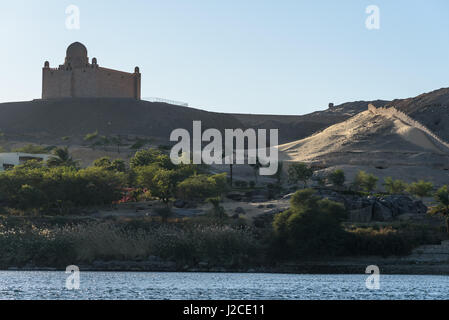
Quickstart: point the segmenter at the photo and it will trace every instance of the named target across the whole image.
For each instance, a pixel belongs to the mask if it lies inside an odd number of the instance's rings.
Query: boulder
[[[373,207],[372,205],[364,208],[354,209],[349,211],[349,220],[353,222],[371,222],[373,217]]]
[[[392,210],[385,205],[378,201],[374,204],[372,213],[373,219],[373,220],[378,221],[389,221],[393,220],[393,214]]]

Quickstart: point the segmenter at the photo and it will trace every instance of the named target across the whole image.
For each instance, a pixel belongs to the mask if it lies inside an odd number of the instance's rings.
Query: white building
[[[30,160],[47,161],[53,155],[43,154],[32,154],[26,153],[17,152],[13,153],[0,153],[0,172],[18,165],[24,164],[25,162]]]

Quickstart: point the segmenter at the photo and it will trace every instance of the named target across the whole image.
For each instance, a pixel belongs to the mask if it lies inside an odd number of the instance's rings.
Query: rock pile
[[[325,189],[317,191],[319,195],[328,199],[342,203],[349,212],[349,217],[350,221],[357,222],[386,221],[391,221],[396,219],[403,214],[420,215],[426,214],[428,208],[419,200],[415,200],[409,196],[403,195],[368,196],[363,196],[352,194],[344,194],[329,190],[323,190]]]

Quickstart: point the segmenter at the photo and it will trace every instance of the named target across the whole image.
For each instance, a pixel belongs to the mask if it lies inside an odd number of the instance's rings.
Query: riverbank
[[[108,267],[100,267],[84,265],[79,266],[81,272],[85,271],[104,272],[176,272],[199,273],[259,273],[282,274],[364,274],[368,265],[363,263],[355,264],[317,264],[309,263],[271,267],[258,267],[247,269],[229,269],[217,267],[211,268],[200,267],[190,268],[148,268],[140,264],[132,262],[123,262],[119,263],[110,263]],[[449,264],[423,264],[419,265],[413,264],[401,264],[395,265],[379,264],[380,274],[402,275],[449,275]],[[16,267],[10,267],[1,271],[58,271],[62,272],[66,269],[47,267],[24,267],[20,268]]]
[[[171,261],[165,261],[156,257],[151,257],[147,260],[143,261],[119,261],[115,260],[107,261],[95,261],[91,264],[79,264],[80,271],[111,272],[164,272],[213,273],[265,273],[288,274],[364,274],[367,266],[372,265],[378,266],[381,274],[435,275],[449,275],[449,254],[444,261],[426,260],[418,259],[415,253],[409,256],[384,258],[376,256],[360,257],[351,257],[316,261],[281,263],[274,265],[247,267],[210,266],[205,262],[201,262],[195,265],[187,265],[181,266]],[[22,267],[11,266],[7,268],[3,268],[3,271],[65,271],[65,268],[57,267],[38,267],[30,265],[26,265]]]

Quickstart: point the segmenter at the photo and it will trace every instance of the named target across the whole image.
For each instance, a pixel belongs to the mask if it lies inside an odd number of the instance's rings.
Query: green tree
[[[257,157],[255,164],[250,164],[250,165],[253,170],[255,181],[257,185],[258,179],[259,171],[262,166],[262,165]]]
[[[301,181],[304,185],[305,187],[307,186],[307,182],[313,175],[313,171],[307,164],[303,163],[292,163],[289,168],[288,171],[288,178],[290,183],[292,183],[296,184]]]
[[[232,188],[233,184],[233,163],[231,160],[229,164],[230,170],[229,174],[230,180],[230,185]],[[222,158],[224,161],[225,164],[226,154],[225,150],[224,149],[222,153]]]
[[[155,149],[146,149],[148,150],[143,150],[136,152],[133,158],[131,158],[130,163],[131,168],[136,168],[156,164],[163,168],[168,169],[172,169],[176,166],[172,163],[170,158],[159,150]]]
[[[126,177],[123,173],[111,171],[104,168],[94,167],[91,167],[77,171],[73,181],[74,185],[73,186],[76,191],[79,191],[79,186],[84,186],[81,192],[81,198],[76,202],[86,205],[100,205],[111,204],[119,200],[123,197],[123,189],[125,185]]]
[[[162,168],[157,164],[150,165],[139,167],[137,180],[140,185],[145,188],[149,190],[150,194],[155,197],[160,199],[163,203],[168,204],[170,200],[170,198],[174,196],[176,189],[176,185],[179,178],[178,174],[175,170],[171,170]]]
[[[211,176],[203,174],[191,176],[179,183],[177,187],[177,193],[179,197],[186,200],[195,199],[205,199],[209,197],[218,197],[227,190],[226,177],[226,173]]]
[[[330,182],[335,186],[338,187],[342,187],[344,184],[346,179],[344,171],[340,169],[337,169],[330,173],[329,178]]]
[[[57,148],[52,151],[53,157],[49,158],[47,161],[47,165],[51,167],[60,166],[73,167],[77,168],[78,166],[78,161],[74,160],[73,159],[70,155],[69,151],[67,147],[63,147],[65,148]]]
[[[423,180],[419,180],[418,182],[414,182],[410,184],[407,188],[407,192],[411,194],[421,198],[426,197],[428,197],[432,195],[433,185],[431,182],[426,182]]]
[[[45,194],[39,189],[35,187],[31,186],[27,184],[23,184],[20,188],[18,192],[18,204],[21,209],[36,209],[39,211],[42,206],[46,203]]]
[[[277,170],[275,174],[276,179],[278,184],[280,185],[282,184],[283,172],[283,161],[278,161],[277,164]]]
[[[290,201],[291,205],[290,209],[276,215],[273,222],[273,226],[279,251],[283,251],[286,256],[293,256],[298,258],[304,256],[332,255],[337,253],[345,239],[345,233],[341,224],[347,216],[345,208],[342,204],[315,196],[315,191],[312,189],[305,189],[296,192],[292,197]]]
[[[94,161],[93,165],[96,167],[101,167],[106,169],[109,170],[120,172],[126,172],[126,165],[123,159],[118,159],[111,161],[109,157],[103,157]]]
[[[360,190],[361,189],[367,192],[372,192],[376,187],[376,183],[377,185],[378,178],[373,175],[374,174],[369,174],[364,171],[360,170],[357,174],[355,178],[353,183],[356,188]]]
[[[431,208],[430,213],[433,214],[440,214],[444,216],[445,218],[447,233],[449,234],[449,189],[447,185],[443,185],[440,189],[439,188],[435,194],[435,200],[439,203],[435,206]]]
[[[386,177],[384,180],[384,184],[386,191],[390,194],[402,194],[407,189],[407,185],[404,181],[397,179],[398,180],[393,180],[392,177]]]

